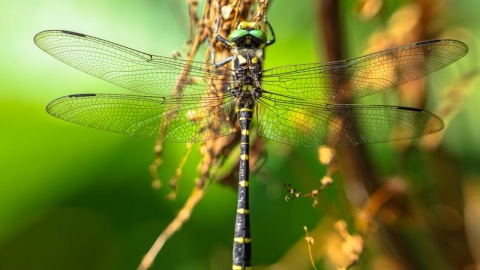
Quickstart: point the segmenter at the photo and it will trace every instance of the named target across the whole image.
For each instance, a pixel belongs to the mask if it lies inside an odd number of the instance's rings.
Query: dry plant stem
[[[185,222],[189,219],[194,208],[201,200],[205,193],[205,189],[195,186],[193,191],[184,206],[176,216],[175,218],[162,233],[157,239],[145,256],[143,258],[137,270],[144,270],[149,269],[152,265],[155,258],[165,243],[174,233],[180,229]]]
[[[198,0],[187,0],[187,2],[189,9],[190,27],[190,39],[194,39],[195,32],[194,31],[195,28],[198,22],[198,19],[196,15],[196,12],[198,4]]]
[[[306,235],[305,239],[307,243],[309,255],[310,261],[313,269],[317,270],[316,266],[315,265],[315,261],[313,257],[312,250],[312,246],[314,243],[314,242],[313,238],[309,235],[308,230],[309,229],[305,226],[304,225],[304,230]]]
[[[191,152],[192,147],[192,143],[187,143],[186,146],[186,150],[175,172],[175,175],[170,179],[169,184],[172,190],[168,196],[169,200],[174,200],[176,197],[177,192],[178,194],[178,185],[177,183],[180,178],[182,175],[183,169],[188,158]]]
[[[175,218],[160,235],[142,260],[138,268],[136,269],[147,269],[152,265],[154,260],[166,241],[168,239],[177,231],[181,228],[184,223],[189,219],[194,208],[203,197],[206,189],[206,185],[200,185],[194,187],[193,191],[184,206],[180,211]],[[186,60],[192,61],[200,46],[205,40],[208,35],[208,32],[204,24],[200,23],[197,28],[197,34],[190,49]],[[163,147],[163,141],[158,141],[155,147],[155,158],[150,168],[151,175],[155,175],[154,182],[159,181],[156,177],[158,168],[161,163],[161,155]],[[190,68],[187,64],[184,68],[180,74],[181,74],[177,80],[176,86],[173,90],[173,94],[181,94],[183,83],[187,78]],[[206,15],[209,5],[205,4],[204,14]],[[187,156],[190,151],[187,151],[187,153],[180,165],[184,164],[184,160],[186,160]],[[191,12],[195,8],[192,3],[190,7]],[[166,128],[168,126],[163,124],[162,128]],[[197,20],[191,17],[191,21]],[[168,120],[164,123],[168,124]]]
[[[153,182],[152,186],[160,188],[161,184],[160,180],[158,177],[158,169],[162,162],[161,154],[163,149],[164,141],[157,141],[157,142],[154,148],[155,156],[153,161],[149,168],[151,174],[153,178],[152,181]],[[191,61],[193,60],[200,46],[205,40],[207,36],[207,32],[204,24],[200,24],[197,28],[197,34],[193,40],[193,44],[188,53],[186,60]],[[183,84],[187,79],[188,74],[191,66],[186,65],[180,74],[173,90],[173,94],[180,94],[182,91]],[[196,6],[192,6],[197,2],[195,1],[189,1],[189,4],[191,27],[194,27],[194,25],[197,21],[194,11]],[[168,118],[161,127],[164,129],[168,126]],[[204,15],[208,7],[207,3],[204,10]],[[175,117],[175,114],[172,113],[169,117]],[[164,130],[161,132],[164,133]]]
[[[151,175],[152,179],[152,188],[156,190],[157,189],[158,189],[162,186],[162,182],[161,181],[158,177],[158,169],[161,165],[162,163],[161,154],[163,146],[163,142],[156,142],[156,144],[154,148],[154,158],[151,165],[149,167],[149,171]]]

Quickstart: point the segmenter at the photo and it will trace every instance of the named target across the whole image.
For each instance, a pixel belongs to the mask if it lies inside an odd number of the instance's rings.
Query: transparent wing
[[[443,128],[443,121],[433,114],[424,110],[395,106],[315,103],[290,97],[279,98],[279,96],[266,94],[262,98],[257,107],[258,126],[257,131],[258,135],[279,142],[302,147],[318,147],[322,146],[335,147],[385,142],[413,138],[438,131]]]
[[[82,71],[127,89],[138,92],[164,96],[181,93],[173,91],[174,87],[183,86],[181,94],[203,93],[209,83],[222,84],[226,83],[214,77],[216,73],[228,72],[228,67],[220,67],[216,72],[212,66],[201,62],[189,61],[153,55],[145,53],[94,37],[69,31],[55,30],[49,30],[38,33],[33,40],[38,47],[59,60]],[[185,75],[183,80],[179,82],[180,75]]]
[[[463,42],[452,40],[431,40],[410,44],[347,60],[322,63],[307,64],[278,67],[264,71],[262,84],[266,91],[273,93],[307,99],[336,101],[362,97],[374,94],[405,83],[421,78],[454,62],[463,57],[468,52],[468,48]]]
[[[229,135],[235,131],[232,124],[233,102],[231,98],[224,101],[218,98],[199,95],[159,97],[153,96],[123,95],[113,94],[79,94],[59,98],[48,104],[47,111],[52,115],[61,119],[81,125],[128,135],[147,139],[174,142],[193,142],[207,140],[222,136]]]

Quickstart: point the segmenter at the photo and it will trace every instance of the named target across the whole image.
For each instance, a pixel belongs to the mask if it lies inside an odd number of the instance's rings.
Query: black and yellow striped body
[[[236,99],[237,105],[237,114],[241,132],[240,153],[239,178],[238,189],[237,211],[235,225],[233,252],[233,269],[251,269],[251,245],[250,222],[249,195],[249,140],[250,128],[253,117],[253,112],[255,107],[256,101],[261,95],[260,81],[261,77],[261,61],[256,54],[259,53],[257,49],[242,49],[234,56],[233,63],[236,82],[232,92]]]
[[[249,131],[253,113],[252,108],[240,108],[238,114],[241,132],[240,153],[239,178],[238,188],[237,211],[236,217],[233,250],[233,269],[251,269],[251,243],[249,205],[249,135]]]
[[[233,264],[232,269],[237,270],[247,270],[252,268],[251,264],[252,250],[250,227],[249,190],[249,151],[250,147],[249,140],[250,128],[254,113],[257,101],[262,95],[261,81],[264,52],[264,48],[269,45],[274,43],[275,37],[271,26],[267,23],[273,36],[272,40],[267,40],[265,32],[262,31],[257,23],[251,22],[241,22],[236,30],[232,31],[227,40],[217,34],[217,39],[229,47],[233,55],[213,65],[219,67],[232,62],[233,80],[233,85],[230,86],[230,90],[235,99],[236,105],[236,111],[239,123],[241,133],[239,175],[237,209],[234,237],[233,252]]]
[[[251,269],[251,257],[252,252],[250,228],[249,189],[249,150],[250,146],[249,141],[250,128],[257,100],[262,94],[261,82],[263,55],[263,49],[265,45],[265,40],[261,39],[261,43],[254,40],[249,40],[249,35],[240,36],[245,39],[241,40],[241,44],[231,43],[233,55],[232,60],[232,68],[234,72],[234,84],[230,90],[235,98],[237,109],[237,115],[240,127],[241,136],[240,149],[239,181],[238,186],[237,214],[236,215],[233,250],[233,268],[238,270]]]

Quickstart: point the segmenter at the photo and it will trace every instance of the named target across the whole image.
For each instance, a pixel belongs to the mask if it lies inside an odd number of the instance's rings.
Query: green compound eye
[[[250,33],[246,30],[242,29],[235,29],[229,34],[228,39],[230,42],[234,41],[234,40],[249,34]]]
[[[252,30],[248,33],[251,35],[259,39],[266,41],[266,34],[261,30]]]

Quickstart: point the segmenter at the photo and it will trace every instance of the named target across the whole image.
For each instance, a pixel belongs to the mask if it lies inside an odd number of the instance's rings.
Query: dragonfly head
[[[233,46],[244,47],[248,47],[261,48],[265,47],[267,40],[266,34],[260,28],[260,24],[253,22],[240,22],[237,28],[229,34],[228,39],[232,44]]]

